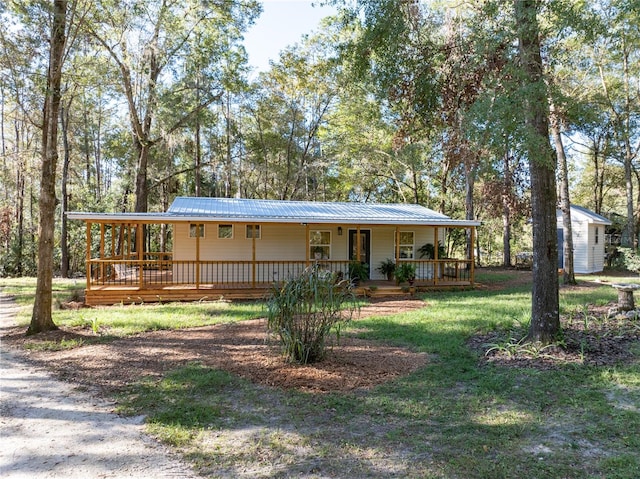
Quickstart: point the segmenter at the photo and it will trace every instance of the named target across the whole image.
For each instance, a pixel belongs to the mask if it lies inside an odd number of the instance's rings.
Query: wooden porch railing
[[[349,278],[350,260],[320,260],[308,262],[304,260],[258,261],[244,260],[238,261],[172,260],[170,254],[162,253],[154,257],[146,252],[144,260],[124,258],[92,259],[89,262],[90,275],[87,281],[87,288],[102,286],[152,288],[161,288],[173,286],[184,286],[196,289],[229,288],[260,288],[292,278],[297,277],[310,265],[314,265],[323,270],[337,273],[346,279]],[[467,260],[442,259],[444,260],[400,260],[415,265],[417,284],[427,284],[471,282],[471,262]]]
[[[309,266],[315,264],[320,268],[327,271],[336,272],[348,279],[350,261],[308,261],[301,260],[261,261],[244,260],[240,261],[201,261],[161,259],[153,260],[142,260],[115,258],[111,259],[90,259],[90,276],[88,280],[87,288],[94,286],[133,286],[148,287],[155,286],[164,287],[174,285],[188,285],[197,289],[217,287],[250,288],[261,287],[299,276]]]
[[[471,281],[471,260],[444,259],[440,260],[400,260],[398,264],[407,263],[414,265],[416,273],[415,281],[419,284],[458,283],[458,282],[465,283]]]

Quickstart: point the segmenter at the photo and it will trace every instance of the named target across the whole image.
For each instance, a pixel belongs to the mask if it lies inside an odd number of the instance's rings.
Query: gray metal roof
[[[570,207],[571,209],[571,213],[577,213],[580,215],[585,217],[588,223],[600,224],[605,225],[611,225],[612,223],[610,220],[584,207],[572,204]],[[562,217],[562,213],[559,208],[557,211],[557,217],[559,221]]]
[[[480,226],[478,221],[455,220],[430,209],[414,204],[390,204],[296,201],[195,197],[177,197],[166,213],[97,214],[85,213],[68,213],[70,218],[83,220],[148,221],[168,222],[183,221],[239,222],[262,223],[268,222],[277,223],[342,224],[398,224],[460,226]]]
[[[298,201],[266,200],[227,198],[209,198],[177,197],[166,214],[178,216],[186,215],[227,220],[265,222],[326,223],[411,224],[457,224],[457,221],[430,209],[414,204],[388,204]]]

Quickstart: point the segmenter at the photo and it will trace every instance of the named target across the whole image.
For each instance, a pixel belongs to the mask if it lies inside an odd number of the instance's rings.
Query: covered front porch
[[[174,252],[145,251],[145,245],[153,244],[145,236],[149,234],[149,224],[141,223],[94,223],[87,222],[87,251],[92,251],[97,239],[97,254],[92,253],[86,257],[87,277],[85,300],[88,305],[141,302],[211,300],[221,298],[263,298],[274,284],[300,275],[306,268],[315,267],[356,282],[356,290],[361,294],[383,295],[429,288],[469,287],[473,284],[474,267],[472,259],[425,259],[401,258],[400,251],[395,259],[396,265],[407,263],[412,265],[415,271],[415,278],[409,283],[396,284],[395,280],[385,280],[371,271],[376,265],[371,264],[367,278],[357,277],[353,263],[361,263],[365,257],[356,255],[354,259],[318,259],[312,257],[313,245],[308,248],[309,253],[305,259],[284,259],[274,260],[258,259],[255,238],[251,246],[252,258],[244,260],[221,260],[201,259],[201,241],[196,237],[194,253],[197,259],[174,259]],[[313,225],[305,225],[310,235]],[[401,229],[396,228],[398,237]]]
[[[89,305],[142,302],[212,300],[223,298],[262,298],[274,285],[298,276],[310,266],[332,273],[355,284],[357,293],[369,295],[399,294],[429,288],[470,287],[474,281],[474,258],[471,250],[455,258],[445,256],[434,244],[443,245],[449,231],[462,229],[471,234],[472,245],[476,224],[437,217],[431,225],[420,206],[418,221],[400,217],[413,212],[415,205],[397,205],[392,214],[380,206],[364,205],[380,218],[360,212],[352,217],[342,211],[329,217],[333,203],[288,202],[287,208],[314,208],[314,215],[325,214],[321,221],[294,213],[287,217],[272,210],[284,202],[271,202],[266,213],[239,218],[235,215],[221,216],[161,213],[134,214],[107,214],[71,213],[69,217],[86,221],[86,284],[85,301]],[[383,262],[392,262],[396,268],[409,263],[414,274],[397,285],[394,279],[387,280],[378,266]],[[267,201],[245,200],[254,209]],[[424,246],[431,246],[428,257],[424,255]],[[350,204],[338,204],[343,211]]]

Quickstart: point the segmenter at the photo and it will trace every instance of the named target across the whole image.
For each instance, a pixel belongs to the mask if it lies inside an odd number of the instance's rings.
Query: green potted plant
[[[420,258],[435,259],[435,246],[431,243],[426,243],[417,250],[420,255]],[[445,247],[438,242],[438,259],[442,259],[446,257]]]
[[[369,279],[369,264],[357,261],[351,261],[349,265],[349,276],[352,282],[356,284],[363,280]]]
[[[400,263],[396,268],[395,272],[396,282],[398,285],[404,282],[408,282],[410,285],[414,283],[416,273],[416,269],[414,264],[409,263]]]
[[[392,281],[396,268],[396,263],[391,259],[388,258],[382,261],[376,270],[382,274],[385,275],[388,281]]]

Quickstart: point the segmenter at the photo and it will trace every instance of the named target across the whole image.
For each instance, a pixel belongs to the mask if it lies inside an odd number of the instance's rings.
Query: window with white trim
[[[330,259],[331,251],[331,231],[317,230],[312,230],[309,234],[310,258],[313,259]]]
[[[415,235],[413,231],[399,231],[399,258],[404,259],[413,259],[415,256],[414,252],[415,250]]]

